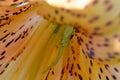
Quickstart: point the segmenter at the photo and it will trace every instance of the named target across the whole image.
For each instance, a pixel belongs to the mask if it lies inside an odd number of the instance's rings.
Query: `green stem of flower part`
[[[73,27],[69,26],[65,26],[67,27],[64,32],[63,35],[62,40],[61,38],[60,48],[57,56],[54,62],[45,70],[42,72],[44,73],[51,69],[51,68],[57,64],[61,57],[65,47],[69,45],[71,34],[72,36],[73,31]]]

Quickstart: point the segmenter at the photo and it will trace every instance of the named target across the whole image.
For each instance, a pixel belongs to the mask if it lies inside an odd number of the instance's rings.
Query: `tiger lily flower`
[[[119,7],[120,1],[118,0],[60,0],[0,0],[0,58],[0,80],[119,80],[120,78],[120,49],[119,51],[120,45],[120,34],[119,30],[120,22],[120,12]]]

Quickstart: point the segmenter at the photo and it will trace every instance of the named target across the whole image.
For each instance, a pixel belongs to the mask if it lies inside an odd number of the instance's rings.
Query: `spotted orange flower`
[[[120,76],[120,36],[119,28],[120,24],[120,8],[119,10],[120,1],[118,0],[60,0],[0,0],[0,80],[119,80]]]

